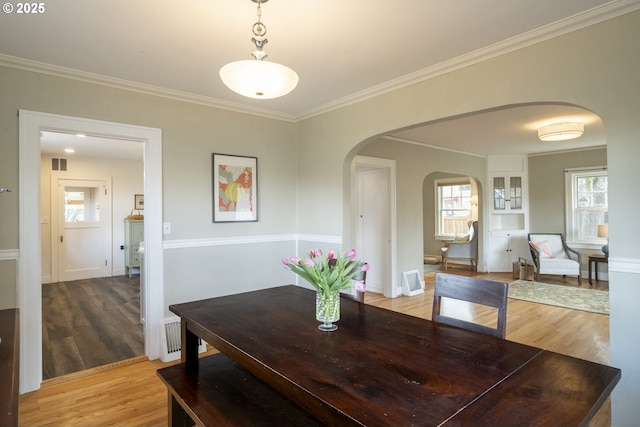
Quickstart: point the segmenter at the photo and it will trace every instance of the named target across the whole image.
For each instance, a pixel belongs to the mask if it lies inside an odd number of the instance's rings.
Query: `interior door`
[[[109,208],[106,180],[83,180],[59,179],[57,195],[57,234],[56,239],[58,259],[58,281],[68,281],[108,276],[108,232],[107,221]]]
[[[387,169],[383,168],[377,168],[359,167],[357,171],[358,201],[358,242],[361,259],[369,264],[371,268],[367,273],[366,289],[371,292],[384,293],[384,287],[389,279],[389,268],[390,246],[391,241],[389,225],[389,195]]]

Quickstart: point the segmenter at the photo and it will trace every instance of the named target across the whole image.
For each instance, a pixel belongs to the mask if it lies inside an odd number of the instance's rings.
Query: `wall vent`
[[[179,359],[181,356],[181,320],[177,317],[164,319],[163,324],[162,352],[161,357],[162,362],[168,362]],[[202,353],[206,351],[206,344],[203,340],[199,339],[199,345],[198,352]]]
[[[51,169],[54,171],[67,171],[67,159],[52,158],[52,164]]]

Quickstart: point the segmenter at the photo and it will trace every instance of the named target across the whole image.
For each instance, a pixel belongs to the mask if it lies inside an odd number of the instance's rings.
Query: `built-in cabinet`
[[[138,251],[140,243],[144,241],[144,220],[134,220],[124,219],[125,228],[125,242],[124,246],[125,254],[125,274],[127,274],[131,277],[135,268],[139,273],[140,265],[140,255]]]
[[[488,227],[489,243],[488,258],[488,270],[494,272],[505,272],[512,271],[512,263],[521,257],[529,259],[527,238],[528,230],[527,168],[527,157],[518,155],[500,156],[488,156],[488,178],[489,186],[487,198],[490,204]]]

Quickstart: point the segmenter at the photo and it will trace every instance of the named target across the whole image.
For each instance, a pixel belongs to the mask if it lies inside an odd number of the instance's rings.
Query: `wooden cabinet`
[[[138,251],[140,243],[144,241],[144,220],[134,220],[124,219],[125,227],[125,243],[124,247],[125,253],[125,274],[128,274],[131,278],[133,268],[137,269],[139,274],[140,264],[140,255]]]

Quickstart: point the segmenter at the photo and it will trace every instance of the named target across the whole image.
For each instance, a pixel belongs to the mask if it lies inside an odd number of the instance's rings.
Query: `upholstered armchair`
[[[528,237],[530,250],[533,261],[536,267],[536,280],[540,281],[540,275],[543,274],[569,276],[577,276],[579,285],[581,285],[581,254],[575,250],[568,247],[562,234],[558,233],[529,233]]]
[[[469,221],[469,232],[463,236],[457,235],[454,241],[448,243],[446,248],[443,252],[444,257],[445,271],[448,267],[448,261],[452,259],[460,259],[469,261],[471,266],[472,270],[477,271],[478,251],[478,221]]]

